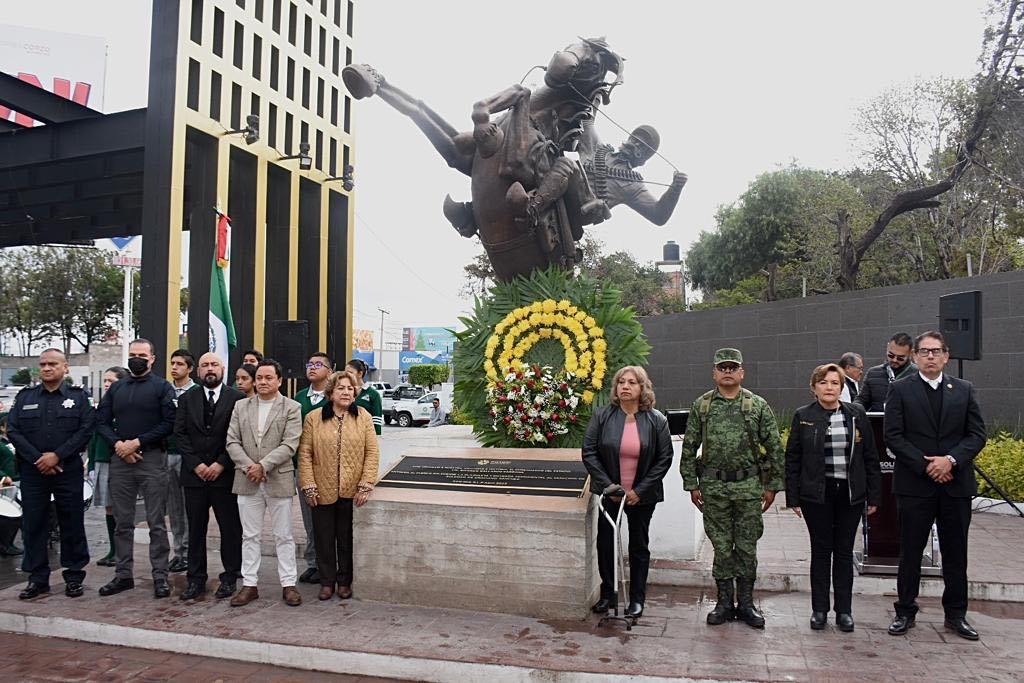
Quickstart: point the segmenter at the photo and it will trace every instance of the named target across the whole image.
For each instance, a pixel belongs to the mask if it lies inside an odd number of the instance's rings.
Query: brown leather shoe
[[[339,586],[337,591],[338,597],[342,600],[351,599],[353,594],[351,588],[348,586]]]
[[[289,606],[299,606],[303,602],[300,594],[294,586],[283,587],[282,596],[285,602]]]
[[[237,607],[244,606],[259,598],[259,595],[257,587],[251,586],[243,586],[241,590],[231,599],[230,604],[233,607]]]
[[[334,594],[334,590],[332,586],[321,586],[318,596],[318,599],[322,601],[330,599]]]

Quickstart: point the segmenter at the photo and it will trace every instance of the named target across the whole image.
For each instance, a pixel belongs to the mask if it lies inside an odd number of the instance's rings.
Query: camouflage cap
[[[732,362],[741,365],[743,364],[742,354],[738,349],[732,348],[722,348],[715,351],[713,363],[715,365],[727,362]]]

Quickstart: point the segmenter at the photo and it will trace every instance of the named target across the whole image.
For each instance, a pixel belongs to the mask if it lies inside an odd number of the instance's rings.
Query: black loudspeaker
[[[939,308],[940,330],[950,351],[950,359],[981,360],[982,354],[982,291],[968,291],[939,297]]]
[[[689,410],[673,410],[671,409],[666,411],[666,415],[670,430],[670,435],[681,435],[685,434],[687,424],[688,420]]]
[[[270,323],[270,342],[267,356],[281,363],[285,379],[297,379],[305,377],[305,363],[312,352],[309,347],[309,323],[305,320],[277,320]]]

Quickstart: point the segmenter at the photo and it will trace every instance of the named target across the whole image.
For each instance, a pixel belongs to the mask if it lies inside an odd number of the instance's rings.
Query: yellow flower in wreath
[[[585,403],[589,405],[593,402],[594,397],[594,393],[589,390],[585,390],[582,394],[582,398]]]

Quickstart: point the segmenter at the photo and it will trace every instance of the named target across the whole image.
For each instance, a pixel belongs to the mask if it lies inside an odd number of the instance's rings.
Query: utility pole
[[[383,368],[384,337],[383,333],[384,327],[384,319],[385,315],[390,315],[391,312],[379,307],[378,310],[381,314],[380,334],[379,343],[380,355],[378,359],[377,366],[378,370],[382,370]]]

